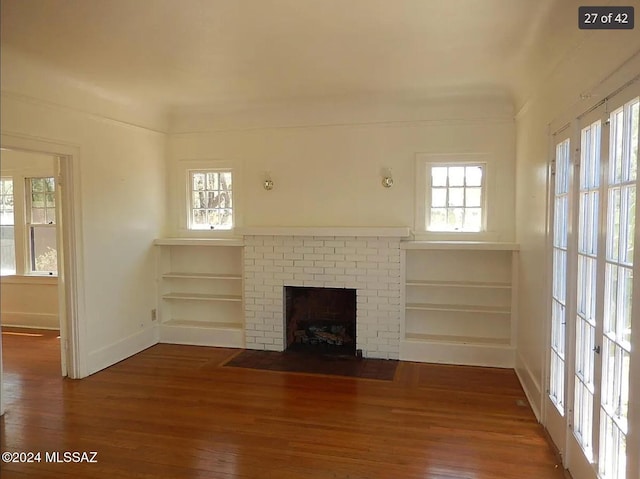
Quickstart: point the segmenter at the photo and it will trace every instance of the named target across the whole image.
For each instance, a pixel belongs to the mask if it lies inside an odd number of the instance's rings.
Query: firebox
[[[333,288],[299,287],[285,286],[286,324],[286,336],[287,350],[327,354],[356,356],[356,289]]]

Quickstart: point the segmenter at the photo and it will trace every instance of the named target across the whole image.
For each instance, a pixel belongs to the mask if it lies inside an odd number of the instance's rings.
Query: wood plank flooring
[[[0,463],[2,479],[23,478],[127,478],[304,479],[561,479],[563,472],[530,408],[517,405],[517,400],[527,401],[513,371],[509,370],[448,366],[400,362],[393,381],[387,381],[220,367],[239,350],[160,344],[81,381],[59,378],[59,341],[50,332],[39,336],[3,335],[4,372],[6,413],[0,425],[1,452],[25,451],[42,452],[41,462],[28,464]],[[97,451],[97,463],[45,463],[45,451]]]

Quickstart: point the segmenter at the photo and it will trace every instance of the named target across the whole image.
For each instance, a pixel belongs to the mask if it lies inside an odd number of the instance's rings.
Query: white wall
[[[166,215],[165,200],[165,134],[103,117],[94,111],[88,112],[57,106],[52,98],[37,98],[14,92],[3,81],[1,119],[3,140],[11,142],[11,138],[24,138],[51,143],[51,150],[59,144],[77,151],[74,186],[79,189],[79,204],[75,205],[77,223],[82,239],[77,256],[80,264],[83,296],[79,298],[84,345],[81,360],[81,375],[87,375],[108,366],[156,342],[155,328],[150,319],[150,310],[155,307],[154,258],[152,244],[153,239],[162,235]],[[3,72],[8,68],[3,59]]]
[[[636,54],[640,48],[640,36],[632,32],[600,31],[587,37],[571,57],[564,60],[549,78],[540,79],[540,88],[536,96],[530,99],[517,116],[517,181],[516,240],[520,243],[519,288],[519,318],[517,348],[517,370],[536,412],[540,413],[545,386],[546,332],[548,316],[546,301],[549,291],[546,248],[547,181],[547,163],[549,159],[550,124],[554,123],[561,127],[562,122],[578,115],[640,72],[640,56]],[[580,99],[580,93],[590,93],[592,98]]]
[[[290,110],[274,108],[268,111],[258,111],[253,119],[241,114],[227,118],[199,116],[174,118],[173,128],[179,132],[170,135],[168,155],[171,170],[170,197],[170,229],[172,234],[185,235],[185,187],[184,170],[188,160],[221,160],[231,162],[241,170],[234,194],[241,214],[239,226],[414,226],[415,162],[417,153],[485,153],[497,176],[488,192],[490,198],[489,225],[495,240],[510,241],[514,240],[514,144],[515,128],[511,103],[503,98],[450,99],[445,102],[432,102],[406,108],[344,103],[309,106],[292,105]],[[381,187],[381,171],[383,167],[391,168],[395,183],[391,189]],[[276,186],[272,191],[264,191],[261,183],[268,170]]]

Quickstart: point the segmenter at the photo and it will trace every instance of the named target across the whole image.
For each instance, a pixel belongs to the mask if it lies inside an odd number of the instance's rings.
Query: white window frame
[[[490,200],[489,186],[493,172],[487,154],[480,154],[465,153],[461,154],[416,154],[416,197],[414,235],[415,239],[434,240],[476,240],[491,241],[496,239],[488,227],[490,218],[488,205]],[[431,181],[431,168],[436,167],[455,167],[458,166],[481,166],[483,170],[481,189],[481,227],[479,231],[445,230],[430,230],[430,217],[432,188]]]
[[[26,263],[25,268],[26,274],[34,275],[57,276],[57,270],[50,270],[39,271],[35,270],[35,263],[36,259],[34,256],[33,232],[35,228],[45,228],[54,230],[54,237],[57,238],[56,227],[57,229],[56,218],[56,194],[57,184],[55,176],[51,175],[30,175],[25,178],[25,239],[26,243],[25,248],[25,257]],[[45,200],[44,210],[45,218],[45,223],[33,223],[33,196],[33,185],[32,180],[49,179],[53,179],[54,188],[52,192],[54,199],[54,204],[53,208],[48,207]],[[53,209],[53,222],[46,223],[47,211]]]
[[[242,183],[242,164],[234,161],[214,159],[184,159],[176,161],[170,171],[171,198],[169,211],[174,226],[170,234],[175,234],[182,237],[207,238],[236,238],[238,229],[242,224],[242,204],[240,194]],[[231,229],[190,229],[191,189],[190,179],[192,171],[227,171],[232,173],[232,219],[233,225]]]
[[[0,227],[13,227],[14,235],[14,263],[17,262],[17,258],[15,242],[16,220],[16,208],[15,181],[12,175],[4,175],[0,177],[1,182],[10,181],[11,183],[11,187],[12,189],[11,196],[13,200],[13,217],[12,222],[7,224],[0,222]],[[3,199],[9,195],[0,192],[0,201],[4,203]],[[17,264],[15,265],[17,273]]]
[[[192,169],[188,170],[187,179],[188,183],[187,187],[188,193],[188,215],[187,219],[188,229],[192,231],[226,231],[233,230],[235,226],[235,218],[234,213],[235,207],[233,193],[235,188],[233,169],[208,168],[206,169]],[[193,217],[194,212],[193,195],[196,191],[193,187],[193,183],[194,175],[199,174],[206,174],[211,173],[221,174],[226,173],[230,174],[232,179],[229,193],[231,201],[231,206],[223,208],[231,210],[231,228],[221,227],[217,227],[214,225],[209,225],[208,227],[200,228],[194,226]],[[207,192],[211,190],[204,190]]]

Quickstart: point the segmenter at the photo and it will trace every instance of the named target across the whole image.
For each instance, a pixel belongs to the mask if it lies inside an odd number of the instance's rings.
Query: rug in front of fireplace
[[[330,355],[321,355],[301,353],[293,351],[280,352],[257,350],[243,350],[224,364],[225,367],[233,367],[273,371],[342,376],[390,381],[394,379],[397,366],[399,361],[395,360],[361,358]]]

